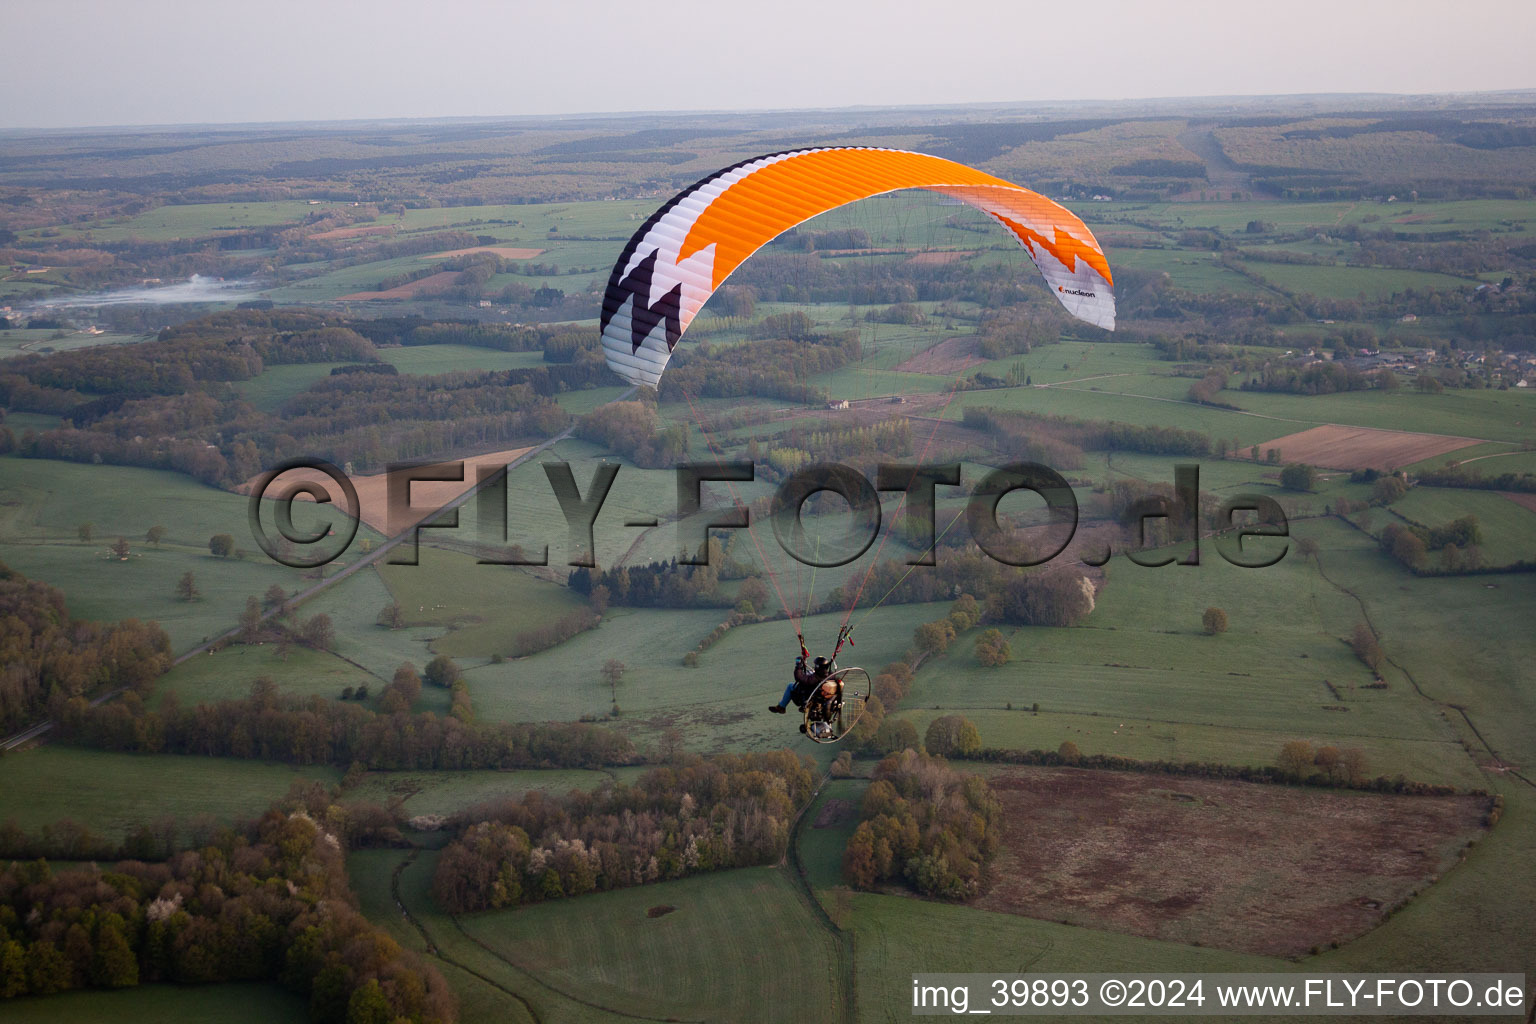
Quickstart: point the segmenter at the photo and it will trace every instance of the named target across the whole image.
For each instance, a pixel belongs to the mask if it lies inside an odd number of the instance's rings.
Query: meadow
[[[472,1006],[502,1014],[498,1019],[604,1024],[624,1019],[712,1019],[725,1007],[727,1020],[844,1020],[846,963],[837,943],[783,867],[749,868],[537,905],[452,918],[435,907],[428,892],[436,854],[380,850],[352,854],[348,868],[365,913],[410,948],[429,949],[461,993],[467,1016]],[[658,907],[674,908],[651,918],[647,912]]]
[[[590,791],[608,780],[632,778],[640,769],[623,768],[600,770],[571,769],[566,770],[367,772],[361,781],[347,790],[344,799],[348,802],[374,802],[387,805],[398,800],[408,816],[431,815],[447,816],[482,803],[519,796],[532,790],[560,796],[572,790]]]
[[[1293,232],[1312,229],[1325,230],[1352,224],[1368,229],[1390,226],[1392,230],[1412,233],[1444,230],[1449,224],[1466,231],[1493,229],[1536,222],[1530,203],[1524,200],[1482,199],[1389,204],[1354,200],[1320,201],[1260,200],[1250,201],[1208,201],[1194,205],[1187,203],[1097,203],[1083,208],[1084,219],[1091,225],[1129,220],[1173,231],[1211,226],[1225,232],[1242,233],[1249,222],[1256,220],[1274,224],[1277,232]]]
[[[402,946],[424,955],[442,972],[459,998],[461,1020],[505,1022],[509,1024],[538,1024],[543,1020],[572,1020],[571,1016],[551,1017],[546,1006],[542,1017],[534,1017],[526,1000],[506,984],[495,981],[491,974],[499,971],[499,963],[459,935],[449,918],[434,909],[430,895],[430,861],[425,866],[400,850],[383,849],[354,852],[347,859],[349,880],[363,914]],[[512,982],[522,989],[527,981],[519,978]],[[400,899],[398,903],[394,888],[397,877]],[[426,935],[442,943],[429,945]]]
[[[658,1018],[717,1018],[768,1022],[842,1019],[843,1001],[838,944],[815,916],[782,868],[750,868],[582,897],[565,902],[466,916],[458,920],[468,937],[550,986],[602,1007]],[[655,918],[647,913],[654,907],[675,908]]]
[[[1522,561],[1536,561],[1536,513],[1497,492],[1421,487],[1412,489],[1389,507],[1391,513],[1413,524],[1427,527],[1440,526],[1467,515],[1477,517],[1482,537],[1479,546],[1486,565],[1500,566]],[[1372,531],[1377,532],[1386,523],[1384,517]]]
[[[1292,293],[1307,294],[1329,299],[1384,298],[1396,295],[1411,289],[1428,290],[1476,286],[1479,281],[1437,273],[1386,268],[1343,266],[1317,266],[1263,262],[1247,263],[1248,269],[1272,284]]]
[[[192,1020],[232,1024],[299,1024],[309,1019],[307,1003],[302,997],[273,985],[235,983],[212,985],[147,985],[124,991],[92,990],[7,1001],[6,1019],[15,1024],[115,1024],[127,1020],[163,1021]]]
[[[240,382],[235,385],[244,399],[260,410],[266,412],[275,412],[287,401],[329,376],[331,370],[345,364],[337,363],[302,363],[278,365],[265,368],[261,374],[252,379]]]
[[[341,772],[327,766],[299,766],[191,756],[112,753],[53,743],[0,757],[0,788],[5,794],[0,820],[13,819],[28,832],[68,817],[101,835],[118,840],[139,826],[170,815],[177,819],[184,838],[191,819],[203,814],[224,825],[255,817],[284,796],[295,782],[317,781],[334,786]]]
[[[976,722],[985,747],[1053,750],[1069,739],[1083,751],[1144,759],[1268,765],[1290,738],[1364,749],[1371,774],[1397,774],[1455,785],[1477,785],[1478,774],[1460,746],[1460,735],[1407,686],[1371,690],[1372,675],[1344,643],[1361,614],[1354,600],[1318,574],[1315,564],[1292,550],[1279,564],[1261,569],[1238,569],[1206,549],[1201,565],[1145,568],[1118,557],[1109,562],[1096,609],[1084,626],[1065,629],[1026,627],[1009,631],[1013,661],[999,668],[983,668],[972,655],[973,636],[961,636],[944,656],[925,663],[901,712],[922,731],[931,718],[956,710]],[[1204,635],[1200,616],[1210,605],[1226,610],[1231,628],[1218,636]],[[1315,534],[1313,522],[1291,526],[1298,537]]]
[[[496,371],[544,366],[541,352],[506,352],[461,345],[420,346],[388,347],[380,352],[381,358],[405,374],[429,375],[473,371]]]
[[[794,744],[798,738],[794,717],[771,716],[765,708],[778,700],[789,679],[797,651],[793,626],[783,619],[734,628],[699,658],[698,668],[684,668],[680,659],[727,617],[728,610],[633,610],[612,608],[601,626],[534,656],[472,667],[466,674],[478,716],[492,720],[570,720],[584,715],[606,717],[616,702],[622,714],[606,723],[631,734],[642,748],[652,748],[669,728],[679,729],[686,747],[700,752],[772,749]],[[876,668],[898,657],[910,643],[914,627],[936,616],[929,606],[887,606],[871,614],[861,627],[856,648],[845,650],[838,663]],[[808,646],[825,653],[833,642],[841,615],[810,616],[802,623]],[[601,666],[613,658],[627,667],[622,680],[614,689],[602,680]]]
[[[166,629],[177,654],[234,626],[249,596],[259,597],[273,584],[293,593],[306,585],[302,572],[276,563],[259,551],[250,536],[246,498],[199,484],[180,474],[129,467],[70,463],[3,456],[0,465],[0,562],[64,590],[72,616],[109,622],[127,618],[153,619]],[[241,557],[217,558],[209,552],[209,537],[227,532],[246,553]],[[338,514],[328,507],[297,509],[294,520],[302,530]],[[191,571],[201,594],[191,602],[177,596],[178,580]],[[127,563],[111,557],[106,550],[120,535],[128,540],[132,552]],[[144,542],[147,529],[160,524],[167,534],[158,546]],[[92,525],[93,539],[88,543],[78,539],[78,526],[87,521]],[[363,527],[358,537],[365,540],[372,532]]]
[[[0,361],[19,355],[69,351],[101,345],[120,344],[130,344],[143,340],[143,336],[114,332],[91,334],[84,331],[64,331],[52,329],[33,329],[17,328],[0,331]],[[0,282],[1,287],[11,282]]]
[[[541,627],[585,605],[573,592],[520,567],[480,564],[474,556],[423,545],[416,565],[381,564],[378,570],[395,601],[401,605],[405,623],[410,627],[441,626],[449,632],[431,645],[434,652],[457,657],[486,657],[514,654],[513,642],[519,633]]]
[[[344,689],[368,686],[373,693],[365,706],[376,707],[378,695],[386,681],[331,653],[294,645],[285,659],[278,654],[278,644],[269,642],[253,645],[233,644],[215,652],[197,655],[174,667],[155,682],[153,704],[160,705],[171,692],[182,706],[245,698],[258,678],[281,680],[281,689],[287,693],[338,699]]]

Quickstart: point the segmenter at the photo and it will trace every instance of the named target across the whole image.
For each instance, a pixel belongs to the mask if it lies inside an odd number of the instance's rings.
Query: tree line
[[[1067,416],[1001,410],[991,407],[978,406],[965,408],[963,421],[965,426],[997,435],[1009,452],[1028,450],[1032,439],[1044,435],[1081,450],[1103,450],[1165,455],[1194,456],[1210,454],[1213,445],[1208,434],[1180,428],[1075,419]]]
[[[1525,493],[1536,493],[1536,475],[1528,472],[1506,473],[1490,476],[1483,476],[1478,468],[1462,465],[1433,470],[1417,474],[1417,483],[1422,486],[1492,490]]]
[[[701,872],[775,862],[784,852],[795,813],[811,795],[814,783],[810,759],[780,751],[767,753],[684,757],[649,771],[633,784],[609,783],[592,792],[574,791],[557,798],[536,791],[473,808],[455,817],[456,836],[439,857],[432,894],[450,914],[493,909],[684,877]]]
[[[249,697],[182,707],[172,692],[153,710],[135,694],[93,708],[80,696],[65,702],[56,721],[60,738],[92,748],[137,753],[173,753],[258,759],[296,764],[360,765],[373,770],[490,769],[619,765],[636,763],[640,758],[627,736],[589,723],[489,723],[463,720],[472,716],[440,718],[431,712],[381,714],[353,704],[281,693],[269,679],[256,679]]]

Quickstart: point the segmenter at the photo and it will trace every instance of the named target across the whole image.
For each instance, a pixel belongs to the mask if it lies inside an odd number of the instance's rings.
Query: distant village
[[[1331,361],[1361,373],[1379,370],[1389,370],[1395,373],[1413,375],[1452,371],[1480,377],[1487,386],[1527,388],[1536,383],[1536,353],[1495,349],[1459,349],[1445,345],[1438,348],[1404,348],[1400,349],[1360,348],[1346,352],[1317,348],[1286,352],[1284,362],[1300,368]]]

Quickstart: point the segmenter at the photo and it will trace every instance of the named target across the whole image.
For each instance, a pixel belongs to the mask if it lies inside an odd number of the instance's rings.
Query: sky
[[[1319,0],[1192,2],[1185,0],[1044,4],[1030,0],[972,0],[963,4],[898,0],[612,0],[365,0],[3,0],[4,56],[0,63],[0,128],[569,114],[590,112],[812,108],[1348,92],[1431,93],[1536,88],[1536,2],[1503,0],[1459,7],[1444,0]]]

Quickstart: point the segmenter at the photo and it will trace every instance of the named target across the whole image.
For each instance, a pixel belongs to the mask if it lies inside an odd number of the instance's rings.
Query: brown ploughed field
[[[1281,461],[1335,469],[1365,469],[1392,470],[1478,443],[1471,438],[1328,424],[1289,435],[1261,444],[1260,450],[1279,449]]]
[[[1293,956],[1356,937],[1380,923],[1391,909],[1453,867],[1468,840],[1481,835],[1487,800],[1472,796],[1406,796],[1122,772],[1020,767],[1000,771],[988,780],[1003,805],[1004,841],[976,907],[1155,938],[1270,955]]]

